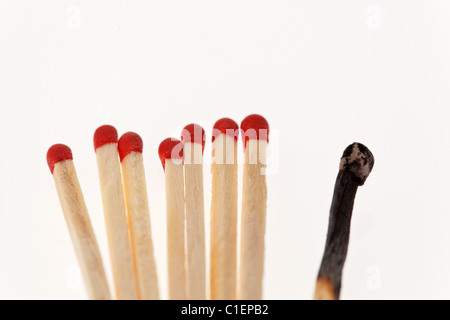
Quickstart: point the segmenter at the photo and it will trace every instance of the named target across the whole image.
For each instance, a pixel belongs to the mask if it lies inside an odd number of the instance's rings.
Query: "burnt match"
[[[338,176],[336,180],[330,212],[328,231],[325,249],[318,275],[314,297],[315,300],[339,300],[340,296],[342,273],[347,254],[349,241],[351,220],[355,197],[358,187],[364,185],[365,181],[369,175],[374,165],[374,158],[370,150],[362,144],[358,143],[353,143],[345,149],[341,159]]]

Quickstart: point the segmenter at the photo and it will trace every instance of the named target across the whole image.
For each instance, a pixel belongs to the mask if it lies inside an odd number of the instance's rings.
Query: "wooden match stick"
[[[250,115],[243,120],[241,124],[241,129],[244,145],[245,155],[243,175],[242,211],[241,216],[241,240],[240,263],[240,279],[239,298],[246,300],[257,300],[262,299],[263,286],[264,260],[264,254],[265,246],[264,242],[266,223],[267,197],[267,189],[265,172],[266,164],[266,152],[268,144],[269,125],[263,117],[259,115]]]
[[[55,144],[47,151],[47,159],[48,165],[53,176],[59,199],[77,257],[89,298],[95,300],[109,300],[111,297],[101,256],[85,203],[81,188],[79,183],[73,162],[72,152],[69,147],[61,144]]]
[[[184,144],[185,180],[185,189],[186,193],[185,206],[186,210],[187,236],[188,274],[188,298],[192,300],[204,300],[206,297],[206,270],[204,216],[203,170],[203,153],[205,141],[205,133],[203,128],[196,124],[189,124],[182,130],[181,140]]]
[[[94,145],[96,153],[103,206],[111,260],[114,281],[117,300],[118,299],[130,300],[139,298],[137,280],[134,270],[134,266],[126,215],[123,187],[117,149],[118,135],[115,128],[108,125],[100,126],[95,132],[94,137]]]
[[[354,201],[358,187],[363,185],[374,165],[374,157],[368,148],[362,144],[358,143],[353,143],[345,149],[341,159],[338,176],[337,177],[330,212],[328,231],[325,249],[316,284],[314,300],[338,300],[340,296],[342,272],[347,253],[350,233],[350,227]]]
[[[183,149],[183,146],[180,140],[168,138],[161,142],[158,151],[165,174],[166,207],[167,217],[167,239],[168,267],[169,299],[174,300],[185,300],[187,296],[187,280],[185,247],[185,222],[184,199]]]
[[[211,237],[210,241],[211,245],[210,252],[211,256],[210,265],[210,291],[211,299],[216,300],[231,300],[236,299],[237,245],[237,212],[238,190],[237,140],[239,133],[238,124],[231,119],[227,118],[223,118],[216,122],[213,129],[212,144],[212,156],[213,160],[211,165],[212,183],[211,212]]]
[[[142,300],[154,300],[159,299],[159,294],[158,283],[151,231],[151,226],[144,166],[143,161],[143,143],[141,138],[137,133],[129,132],[122,135],[118,142],[118,148],[121,164],[126,208],[127,214],[135,267],[135,272],[138,279],[138,286]]]

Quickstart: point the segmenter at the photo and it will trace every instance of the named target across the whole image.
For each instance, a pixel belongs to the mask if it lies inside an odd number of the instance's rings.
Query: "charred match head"
[[[47,162],[50,170],[53,175],[53,173],[55,164],[62,161],[67,160],[73,160],[71,149],[67,146],[63,144],[55,144],[48,149],[47,156]]]
[[[340,171],[347,171],[352,173],[361,186],[364,184],[372,169],[374,165],[374,159],[373,155],[369,149],[364,145],[360,143],[355,142],[347,147],[344,152],[341,159],[340,166]]]
[[[237,123],[233,120],[229,118],[223,118],[221,119],[220,119],[214,124],[213,129],[212,141],[213,143],[218,135],[222,134],[226,134],[232,137],[236,140],[238,139],[239,133],[239,127]]]
[[[121,162],[126,156],[132,152],[137,152],[142,153],[143,151],[143,142],[140,136],[137,134],[133,132],[128,132],[124,134],[123,134],[118,141],[118,150]]]
[[[167,138],[160,143],[158,150],[159,155],[164,171],[165,169],[165,163],[166,159],[177,159],[181,161],[183,160],[183,144],[180,140],[173,138]]]
[[[269,141],[269,125],[266,119],[260,115],[256,114],[253,114],[246,117],[241,123],[242,139],[243,137],[244,147],[245,147],[249,139],[264,140]]]
[[[96,150],[104,145],[111,143],[117,143],[118,141],[118,135],[117,131],[113,126],[109,125],[105,125],[98,127],[94,134],[94,146],[95,150]]]
[[[354,143],[346,148],[342,156],[338,175],[336,179],[330,213],[327,238],[324,253],[319,271],[314,298],[319,300],[330,299],[340,299],[340,294],[343,269],[347,254],[350,235],[350,229],[354,203],[357,189],[364,184],[374,165],[374,157],[368,148],[362,144],[358,143]]]
[[[182,129],[181,140],[184,143],[198,143],[202,145],[202,152],[204,151],[205,145],[205,131],[200,125],[196,124],[190,124],[186,126],[185,126],[183,130]]]

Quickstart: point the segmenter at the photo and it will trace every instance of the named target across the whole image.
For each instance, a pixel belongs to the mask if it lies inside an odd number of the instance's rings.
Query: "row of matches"
[[[264,174],[269,128],[267,121],[261,115],[250,115],[241,122],[240,131],[238,124],[229,118],[220,119],[215,123],[212,138],[212,178],[210,256],[210,299],[261,299],[264,264],[264,244],[267,198],[266,178]],[[143,156],[143,141],[137,133],[127,132],[118,138],[117,130],[108,124],[98,128],[94,134],[94,144],[97,160],[101,193],[112,268],[116,299],[159,299],[158,280],[154,255]],[[165,174],[169,299],[188,299],[201,300],[207,298],[204,197],[203,182],[203,153],[205,145],[205,131],[198,124],[189,124],[182,130],[181,139],[168,138],[161,142],[158,151]],[[47,161],[54,180],[60,202],[90,299],[112,299],[103,263],[76,173],[70,148],[62,144],[55,144],[47,151]],[[239,273],[237,259],[238,174],[237,143],[240,132],[243,138],[245,158],[243,177]]]
[[[239,299],[254,300],[262,298],[262,283],[264,268],[264,242],[266,223],[267,193],[265,171],[269,126],[266,120],[260,115],[250,115],[243,120],[239,129],[237,123],[227,117],[215,122],[212,138],[212,178],[210,254],[210,299]],[[102,126],[94,133],[94,139],[115,288],[116,299],[159,299],[158,282],[153,251],[147,193],[142,153],[143,148],[142,139],[135,133],[126,133],[119,140],[116,130],[110,126]],[[169,138],[161,143],[158,151],[165,173],[169,299],[206,299],[206,266],[203,185],[203,154],[205,143],[205,131],[195,123],[184,127],[180,140]],[[351,220],[357,189],[364,184],[374,165],[374,157],[370,150],[361,143],[353,143],[346,148],[341,158],[332,201],[325,248],[317,279],[314,300],[340,299],[342,273],[349,244]],[[47,154],[47,160],[53,176],[62,207],[90,298],[95,299],[107,299],[111,298],[102,261],[74,168],[71,151],[67,146],[58,144],[51,147]],[[240,132],[244,145],[244,154],[239,263],[237,257],[238,174],[237,155],[237,141]]]

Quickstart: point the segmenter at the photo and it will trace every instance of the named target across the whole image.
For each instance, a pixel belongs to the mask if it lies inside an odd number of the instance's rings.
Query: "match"
[[[228,118],[222,118],[216,122],[213,128],[212,143],[212,163],[211,167],[212,181],[211,206],[210,271],[210,295],[212,300],[232,300],[236,299],[237,250],[237,227],[238,175],[237,152],[237,141],[239,133],[238,123]]]
[[[92,226],[73,162],[73,156],[70,148],[62,144],[55,144],[47,151],[47,162],[53,177],[60,202],[65,219],[79,264],[89,298],[93,300],[110,300],[111,296],[100,252]]]
[[[143,142],[141,138],[137,133],[129,132],[122,135],[118,142],[118,149],[121,165],[126,208],[134,260],[135,271],[138,281],[138,289],[140,293],[140,298],[144,300],[155,300],[159,299],[159,294],[157,273],[154,255],[147,190],[143,160]]]
[[[246,117],[241,124],[241,130],[244,146],[245,160],[244,158],[243,179],[242,208],[241,216],[240,275],[239,298],[245,300],[258,300],[262,299],[263,285],[265,237],[267,202],[267,186],[265,173],[269,131],[269,125],[265,118],[259,115],[254,114]]]
[[[159,156],[165,173],[166,207],[167,221],[167,242],[168,264],[168,277],[169,299],[174,300],[183,300],[187,299],[187,280],[185,247],[185,222],[184,199],[184,184],[183,161],[183,144],[178,139],[168,138],[161,142],[158,149]]]
[[[94,138],[94,146],[96,153],[101,193],[103,205],[111,261],[116,294],[116,298],[122,300],[134,300],[140,298],[137,281],[135,274],[132,251],[128,229],[122,180],[117,147],[118,147],[118,135],[116,129],[108,124],[100,127],[95,131]]]
[[[340,162],[339,172],[336,180],[330,212],[328,231],[324,253],[317,280],[314,296],[315,300],[340,300],[341,283],[342,273],[347,254],[350,234],[350,229],[353,207],[356,194],[358,187],[364,185],[365,181],[369,175],[374,165],[374,157],[368,148],[362,144],[358,143],[353,143],[345,149]]]
[[[185,189],[186,195],[185,202],[187,230],[188,279],[188,298],[192,300],[204,300],[206,297],[206,269],[204,215],[203,167],[203,153],[205,142],[205,133],[203,128],[196,124],[189,124],[182,130],[181,139],[184,145],[185,181]]]

